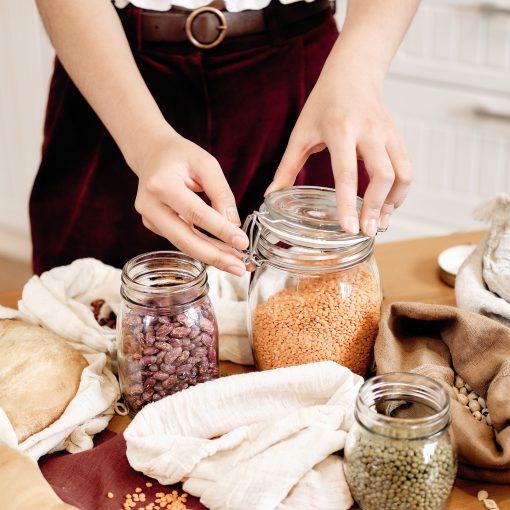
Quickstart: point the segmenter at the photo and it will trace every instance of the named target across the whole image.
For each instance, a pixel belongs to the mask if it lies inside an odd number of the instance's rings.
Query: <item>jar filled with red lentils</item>
[[[219,377],[217,321],[208,294],[207,273],[202,263],[182,253],[174,251],[159,251],[143,254],[132,259],[123,267],[121,289],[122,301],[117,324],[117,344],[120,386],[131,414],[135,414],[145,405],[199,383]]]
[[[244,227],[251,241],[245,262],[256,266],[249,287],[249,327],[251,344],[257,368],[262,370],[326,360],[336,361],[362,376],[366,373],[378,329],[382,296],[377,266],[373,257],[374,239],[361,234],[353,235],[344,231],[338,223],[335,190],[321,187],[296,186],[270,193],[258,211],[248,217]]]

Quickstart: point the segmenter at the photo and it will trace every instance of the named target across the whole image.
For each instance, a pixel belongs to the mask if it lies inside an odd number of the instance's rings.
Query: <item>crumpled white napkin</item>
[[[127,457],[132,467],[166,485],[184,480],[184,490],[198,497],[211,510],[307,510],[314,508],[342,510],[350,507],[353,502],[344,478],[340,459],[332,454],[343,448],[347,432],[352,424],[355,399],[363,379],[334,362],[320,362],[306,365],[232,376],[205,383],[168,397],[143,408],[124,432],[127,445]]]
[[[461,266],[456,277],[455,288],[456,300],[458,306],[495,319],[510,327],[510,196],[502,194],[479,207],[475,212],[475,217],[480,220],[490,222],[491,226],[489,234],[477,247]]]
[[[15,318],[42,326],[63,337],[86,358],[89,364],[83,371],[77,393],[60,418],[44,430],[29,437],[23,443],[18,444],[11,425],[4,412],[0,412],[0,441],[20,450],[36,460],[46,453],[63,449],[74,453],[92,448],[92,436],[105,428],[113,415],[113,406],[120,396],[119,384],[111,370],[112,360],[115,354],[115,331],[98,325],[90,308],[90,302],[99,298],[105,299],[117,311],[119,301],[120,271],[93,259],[80,259],[67,266],[58,267],[30,279],[24,287],[21,299],[18,303],[18,311],[0,306],[0,318]]]
[[[69,265],[54,268],[38,276],[33,276],[25,285],[22,292],[22,298],[18,303],[18,312],[0,306],[0,318],[13,317],[44,327],[63,337],[82,354],[89,354],[102,352],[115,359],[116,355],[115,330],[98,325],[89,304],[96,299],[104,299],[116,314],[118,312],[120,301],[120,270],[107,265],[94,258],[77,259]]]

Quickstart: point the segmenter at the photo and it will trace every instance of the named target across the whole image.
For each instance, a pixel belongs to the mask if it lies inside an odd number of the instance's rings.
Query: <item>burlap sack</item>
[[[510,329],[493,320],[468,311],[448,306],[402,302],[394,303],[385,309],[381,320],[379,333],[375,346],[375,356],[378,374],[396,371],[421,373],[445,384],[452,398],[452,431],[458,446],[459,458],[459,476],[474,480],[501,483],[510,483]],[[493,423],[493,427],[478,421],[457,400],[453,387],[454,371],[460,375],[479,395],[486,399],[488,409]]]

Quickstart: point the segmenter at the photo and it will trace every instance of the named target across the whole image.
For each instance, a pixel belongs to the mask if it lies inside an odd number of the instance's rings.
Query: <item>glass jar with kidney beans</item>
[[[122,301],[117,326],[117,338],[119,373],[121,390],[132,414],[138,412],[144,405],[199,383],[219,377],[217,323],[208,294],[207,274],[202,263],[182,253],[173,251],[160,251],[140,255],[130,260],[123,268],[121,289]]]

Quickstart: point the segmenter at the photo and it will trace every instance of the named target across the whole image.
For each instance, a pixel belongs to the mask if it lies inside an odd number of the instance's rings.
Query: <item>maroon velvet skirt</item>
[[[139,29],[140,10],[131,6],[122,13],[123,22],[139,69],[166,119],[180,134],[201,146],[217,158],[235,195],[241,218],[259,208],[266,188],[271,181],[285,149],[294,124],[338,35],[332,13],[316,16],[302,32],[275,41],[240,37],[225,41],[212,50],[200,51],[189,44],[147,43],[141,40]],[[33,270],[38,274],[55,266],[67,264],[80,257],[94,257],[119,268],[133,256],[147,251],[172,248],[168,241],[146,229],[134,207],[137,181],[112,138],[57,60],[49,93],[41,163],[30,198],[30,213],[33,248]],[[324,151],[311,157],[298,177],[297,184],[334,186],[329,153]],[[366,175],[360,175],[360,191],[366,187]]]

